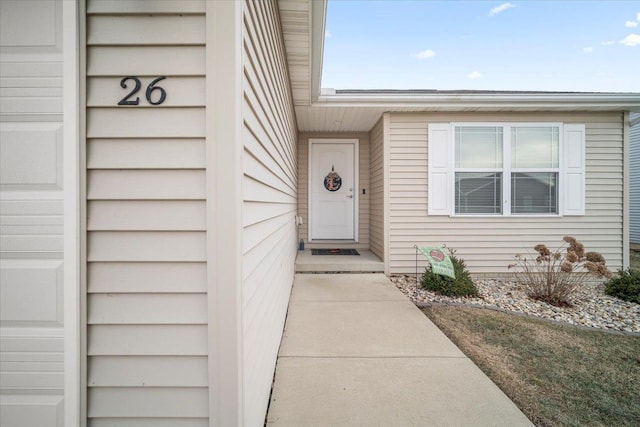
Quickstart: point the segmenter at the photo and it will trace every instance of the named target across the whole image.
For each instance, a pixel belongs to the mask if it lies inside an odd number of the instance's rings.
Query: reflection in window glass
[[[463,127],[456,127],[455,132],[456,168],[501,168],[503,161],[502,147],[503,141],[503,131],[502,127]]]
[[[531,172],[529,173],[512,173],[511,178],[511,212],[514,214],[558,214],[558,196],[557,185],[558,173],[552,172]]]
[[[559,164],[559,131],[558,127],[512,127],[511,134],[512,168],[557,168]]]
[[[502,173],[471,173],[459,172],[455,174],[455,212],[459,214],[502,214]]]

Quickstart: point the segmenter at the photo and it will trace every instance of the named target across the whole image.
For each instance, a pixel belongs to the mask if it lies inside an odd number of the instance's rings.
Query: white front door
[[[355,240],[356,220],[355,216],[357,195],[356,178],[356,166],[355,161],[357,149],[357,140],[310,140],[310,236],[311,240],[327,239],[332,240]]]

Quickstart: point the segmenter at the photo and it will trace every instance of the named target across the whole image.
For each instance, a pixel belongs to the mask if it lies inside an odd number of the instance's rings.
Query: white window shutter
[[[428,215],[450,215],[451,211],[452,189],[451,187],[453,162],[450,136],[451,128],[450,124],[429,124],[428,129]]]
[[[585,184],[585,166],[586,148],[585,125],[581,124],[564,124],[563,159],[563,188],[561,189],[563,196],[563,215],[585,215],[585,197],[586,193]]]

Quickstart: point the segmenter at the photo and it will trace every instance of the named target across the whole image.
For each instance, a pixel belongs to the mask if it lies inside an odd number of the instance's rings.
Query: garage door
[[[63,238],[62,137],[62,1],[0,1],[0,208],[0,405],[0,426],[63,426],[63,421]]]

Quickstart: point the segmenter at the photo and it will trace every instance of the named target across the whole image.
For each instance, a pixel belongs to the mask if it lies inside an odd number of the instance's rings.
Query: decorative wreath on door
[[[330,173],[325,177],[324,182],[324,186],[328,191],[332,192],[336,191],[340,189],[342,184],[342,180],[338,173],[335,172],[333,164],[332,169]]]

